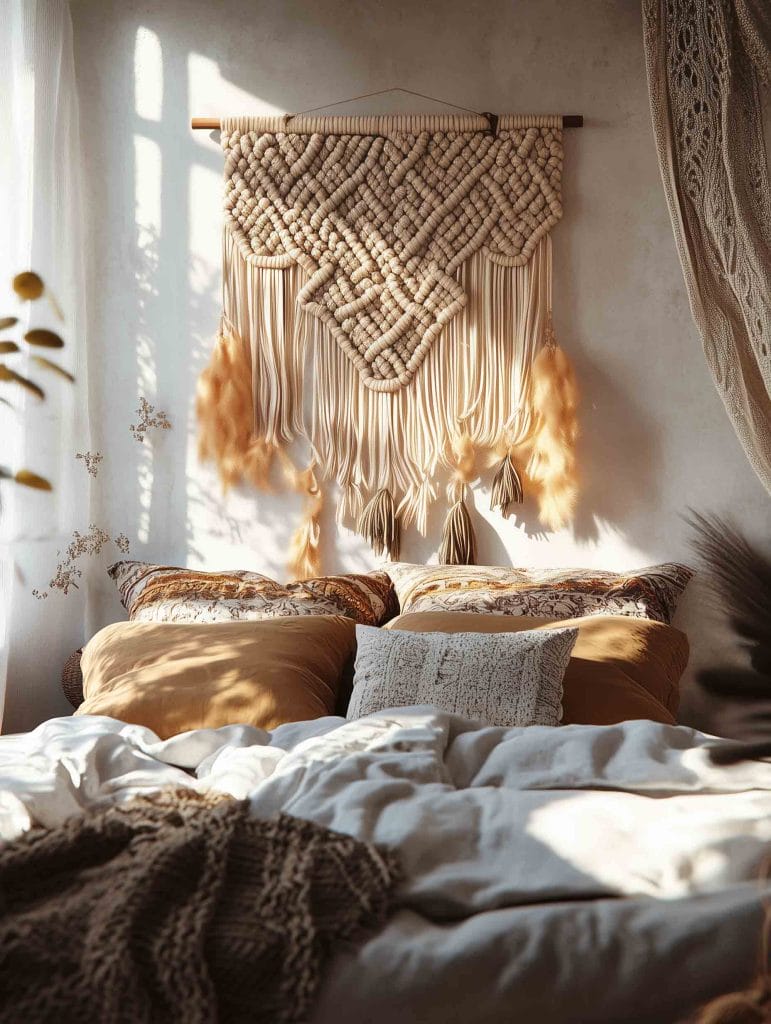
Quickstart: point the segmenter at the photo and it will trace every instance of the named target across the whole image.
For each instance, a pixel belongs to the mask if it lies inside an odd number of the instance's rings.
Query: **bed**
[[[397,851],[403,873],[396,914],[363,945],[332,957],[312,1014],[314,1024],[348,1021],[486,1024],[503,1020],[664,1023],[681,1020],[704,1000],[749,983],[756,968],[766,886],[759,881],[760,867],[771,846],[771,763],[751,762],[718,768],[709,750],[724,743],[686,728],[641,720],[607,726],[492,728],[425,706],[385,710],[353,722],[333,716],[281,726],[270,732],[244,726],[197,730],[162,741],[147,728],[96,715],[50,720],[28,734],[0,737],[0,836],[9,841],[35,823],[52,829],[68,818],[168,787],[247,798],[254,816],[269,819],[281,811]]]
[[[0,838],[15,850],[163,801],[175,808],[197,803],[236,806],[252,831],[287,826],[324,832],[344,898],[329,902],[364,915],[374,899],[383,911],[358,943],[330,943],[303,1013],[280,1018],[325,1023],[493,1024],[503,1020],[660,1023],[684,1021],[713,997],[748,986],[757,974],[767,897],[766,862],[771,849],[771,762],[718,763],[726,742],[677,724],[679,681],[688,660],[688,640],[670,621],[691,571],[671,563],[623,575],[604,572],[390,564],[387,571],[281,584],[251,572],[212,573],[126,561],[111,569],[130,621],[106,626],[67,669],[67,689],[76,715],[47,722],[28,734],[0,738]],[[371,895],[355,882],[351,857],[372,857]],[[292,931],[285,903],[277,921],[246,918],[238,927]],[[156,883],[145,845],[139,892]],[[277,887],[282,870],[261,875],[262,892]],[[298,888],[314,896],[307,873]],[[31,913],[38,911],[33,870]],[[343,841],[354,853],[335,853]]]

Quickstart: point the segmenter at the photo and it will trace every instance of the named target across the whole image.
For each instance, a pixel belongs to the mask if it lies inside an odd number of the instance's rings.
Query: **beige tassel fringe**
[[[521,479],[513,460],[512,455],[509,451],[502,459],[494,476],[491,491],[491,499],[490,506],[491,510],[498,509],[505,518],[510,504],[521,504],[524,496]]]
[[[358,519],[357,530],[370,544],[377,555],[381,556],[387,553],[390,560],[398,560],[400,545],[400,524],[392,494],[385,488],[381,488],[367,504]]]
[[[540,521],[550,530],[560,530],[572,521],[578,494],[578,484],[575,451],[578,429],[577,415],[578,393],[573,370],[566,355],[556,342],[549,322],[546,333],[546,343],[534,363],[532,375],[532,406],[536,424],[527,472],[528,478],[537,486]]]
[[[339,481],[346,514],[359,515],[362,494],[385,487],[401,496],[405,525],[416,520],[424,531],[426,509],[436,495],[432,481],[438,468],[451,468],[446,441],[455,435],[461,421],[478,449],[487,449],[525,437],[529,427],[527,396],[530,370],[545,322],[551,261],[551,238],[543,237],[527,266],[502,267],[478,253],[459,269],[457,277],[468,297],[467,307],[447,325],[410,386],[390,395],[363,388],[358,372],[321,321],[297,308],[296,299],[305,281],[299,266],[274,271],[245,262],[228,229],[224,237],[224,283],[225,333],[244,340],[243,352],[230,354],[243,373],[240,384],[251,384],[253,435],[278,448],[300,437],[309,437],[321,478]],[[217,443],[201,446],[217,459]],[[214,373],[221,358],[216,351],[208,374]],[[215,395],[204,389],[199,407]],[[312,400],[305,402],[306,388]]]
[[[490,262],[481,252],[474,255],[456,273],[468,298],[467,307],[445,327],[409,387],[389,395],[363,387],[358,373],[323,323],[297,306],[297,296],[305,283],[303,270],[295,264],[283,270],[260,267],[244,259],[226,227],[223,251],[224,326],[208,368],[202,373],[198,396],[201,458],[216,460],[224,489],[244,479],[265,490],[269,486],[274,460],[298,440],[308,440],[318,479],[339,482],[338,518],[358,520],[377,542],[381,535],[392,550],[400,529],[413,523],[425,535],[430,504],[437,498],[437,474],[453,472],[451,503],[457,504],[471,478],[475,453],[515,449],[529,439],[533,429],[531,372],[548,316],[551,274],[551,239],[545,235],[527,265],[511,268]],[[383,498],[364,516],[362,496],[387,491],[394,507],[394,530],[378,517],[391,513]],[[517,496],[516,470],[512,462],[499,482],[500,497]],[[318,557],[318,516],[312,529],[306,521],[301,549]],[[542,494],[550,489],[538,482]]]

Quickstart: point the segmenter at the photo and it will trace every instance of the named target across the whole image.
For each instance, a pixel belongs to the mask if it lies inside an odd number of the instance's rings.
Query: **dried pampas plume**
[[[213,460],[217,463],[221,482],[224,491],[246,479],[260,489],[268,489],[269,477],[276,448],[264,440],[253,440],[253,407],[251,385],[251,361],[245,346],[237,336],[220,333],[209,365],[201,374],[198,385],[196,410],[199,424],[199,457],[202,461]]]
[[[562,529],[572,521],[578,494],[578,484],[575,451],[578,429],[577,413],[578,392],[572,367],[564,351],[556,344],[550,320],[547,325],[545,344],[534,363],[532,373],[532,405],[536,423],[527,473],[529,479],[537,486],[540,522],[552,531]]]
[[[290,543],[288,570],[292,579],[303,580],[321,575],[319,542],[320,532],[320,517],[323,504],[323,495],[315,474],[315,467],[312,463],[305,471],[298,473],[290,469],[294,489],[305,493],[307,497],[306,511],[303,521],[294,534]]]

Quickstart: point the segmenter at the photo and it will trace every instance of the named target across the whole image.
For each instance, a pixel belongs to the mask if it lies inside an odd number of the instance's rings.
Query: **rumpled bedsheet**
[[[686,728],[636,721],[613,726],[509,729],[485,727],[430,707],[392,709],[355,722],[333,717],[282,726],[271,733],[240,726],[191,732],[163,741],[144,728],[101,717],[51,719],[29,734],[0,738],[0,836],[9,840],[34,824],[53,826],[67,818],[170,785],[247,797],[256,817],[273,817],[282,811],[396,850],[404,873],[398,911],[381,931],[355,951],[335,956],[314,1012],[313,1024],[418,1022],[425,1024],[524,1022],[675,1022],[716,994],[744,985],[757,969],[760,931],[770,887],[758,880],[762,863],[771,851],[771,763],[755,761],[724,768],[712,765],[707,750],[721,741]]]

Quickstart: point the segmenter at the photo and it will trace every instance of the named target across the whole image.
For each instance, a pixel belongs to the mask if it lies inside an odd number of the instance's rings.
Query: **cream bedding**
[[[10,839],[34,822],[52,826],[69,816],[169,784],[250,797],[254,815],[273,816],[281,810],[398,850],[405,875],[400,910],[385,928],[356,952],[336,956],[314,1013],[313,1024],[356,1020],[371,1024],[527,1021],[628,1021],[657,1024],[678,1020],[699,1001],[745,982],[756,964],[763,891],[756,881],[760,861],[771,851],[771,764],[756,762],[720,769],[711,764],[704,748],[715,741],[689,729],[636,720],[615,726],[511,729],[489,728],[425,707],[386,711],[355,722],[332,718],[283,726],[269,734],[246,726],[198,731],[161,741],[147,729],[100,717],[54,719],[28,734],[0,738],[0,835]]]

